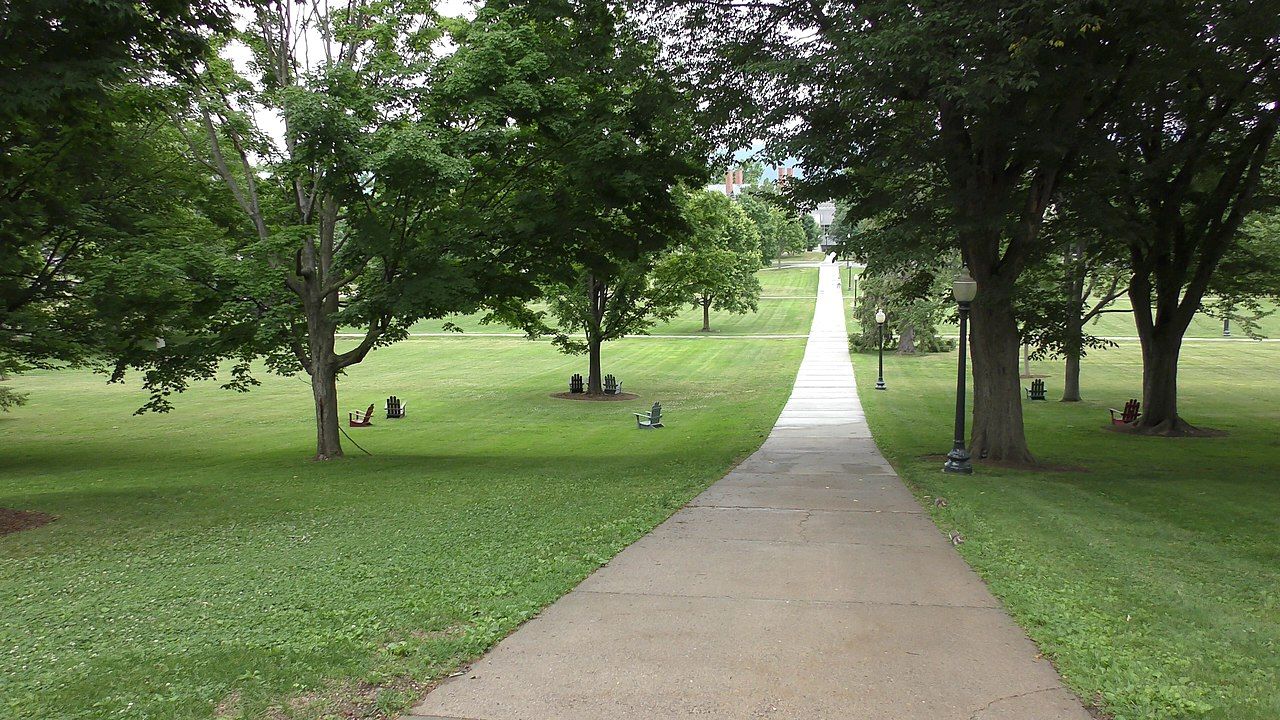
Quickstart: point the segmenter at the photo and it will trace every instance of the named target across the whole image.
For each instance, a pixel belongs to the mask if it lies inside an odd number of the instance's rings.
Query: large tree
[[[669,289],[671,293],[702,310],[703,332],[710,332],[710,310],[741,314],[757,311],[761,286],[755,272],[759,266],[759,234],[753,222],[739,206],[723,194],[704,190],[691,192],[684,200],[684,211],[691,231],[658,261],[655,273],[657,283]]]
[[[660,48],[638,35],[619,4],[608,0],[544,0],[540,2],[486,4],[486,10],[523,21],[555,41],[545,76],[566,79],[553,84],[556,104],[576,110],[556,118],[546,118],[547,104],[537,107],[539,134],[556,152],[534,168],[536,183],[517,195],[528,219],[520,231],[552,239],[556,247],[530,275],[543,283],[555,321],[550,328],[528,308],[501,307],[499,314],[521,321],[535,332],[551,332],[562,350],[589,354],[590,393],[602,393],[601,348],[606,341],[646,331],[655,321],[674,312],[676,302],[652,283],[651,270],[661,252],[689,231],[680,202],[680,187],[700,183],[707,175],[708,141],[694,122],[689,91],[654,61]]]
[[[1128,289],[1143,353],[1143,412],[1135,430],[1145,434],[1179,435],[1195,432],[1178,411],[1177,370],[1183,335],[1213,289],[1219,268],[1237,246],[1243,221],[1259,204],[1257,193],[1268,165],[1276,162],[1272,149],[1280,117],[1280,14],[1265,3],[1225,0],[1179,5],[1152,24],[1148,52],[1127,92],[1109,115],[1107,143],[1099,164],[1109,172],[1112,183],[1098,185],[1099,202],[1114,212],[1103,229],[1126,242],[1132,276]]]
[[[0,220],[4,269],[0,273],[0,363],[0,371],[57,364],[149,368],[148,385],[159,390],[156,363],[176,364],[175,348],[156,353],[157,337],[199,332],[234,315],[228,262],[235,249],[215,218],[226,209],[208,201],[210,185],[182,156],[181,138],[162,120],[171,106],[148,89],[135,87],[121,92],[130,98],[111,97],[111,131],[66,140],[55,149],[44,142],[16,150],[9,156],[30,167],[22,195],[30,201],[8,208]],[[161,391],[148,404],[153,410],[166,408]],[[68,150],[78,158],[72,163],[62,157]]]

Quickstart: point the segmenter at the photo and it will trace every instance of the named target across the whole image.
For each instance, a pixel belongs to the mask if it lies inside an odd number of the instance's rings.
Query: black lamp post
[[[876,390],[887,390],[884,380],[883,363],[883,349],[884,327],[886,319],[886,315],[883,310],[877,310],[875,317],[878,327],[879,375],[875,387]]]
[[[959,352],[955,420],[955,432],[953,446],[944,465],[943,472],[971,474],[973,470],[965,443],[965,409],[967,342],[967,322],[971,303],[976,296],[977,284],[965,268],[953,283],[953,295],[958,304],[959,316]]]
[[[1223,337],[1231,337],[1230,322],[1229,317],[1224,317],[1223,324]]]

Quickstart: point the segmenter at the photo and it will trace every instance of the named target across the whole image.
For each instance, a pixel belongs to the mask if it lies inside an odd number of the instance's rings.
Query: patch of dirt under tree
[[[56,520],[58,516],[36,511],[27,511],[0,507],[0,535],[8,534],[40,527]]]

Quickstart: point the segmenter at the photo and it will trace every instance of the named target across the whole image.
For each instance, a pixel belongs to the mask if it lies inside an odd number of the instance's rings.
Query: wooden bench
[[[387,401],[386,406],[386,417],[390,419],[405,418],[407,413],[407,402],[402,401],[396,396],[390,396]]]
[[[662,411],[660,403],[655,402],[648,413],[634,413],[637,423],[638,429],[655,429],[664,427],[661,421]]]
[[[572,394],[580,394],[585,392],[583,377],[579,374],[576,373],[571,376],[569,384],[569,392]]]
[[[1123,410],[1118,410],[1113,408],[1109,408],[1113,425],[1124,425],[1133,424],[1141,416],[1140,409],[1140,402],[1136,399],[1130,399],[1125,405]]]
[[[364,427],[371,426],[372,413],[374,412],[374,405],[372,404],[364,411],[355,411],[349,413],[349,426],[354,427]]]
[[[1028,399],[1034,401],[1047,401],[1045,384],[1043,379],[1034,379],[1030,388],[1024,388]]]

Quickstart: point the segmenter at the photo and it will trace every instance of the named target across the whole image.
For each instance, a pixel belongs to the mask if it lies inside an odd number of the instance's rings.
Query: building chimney
[[[724,181],[725,183],[725,191],[726,195],[732,197],[733,193],[733,172],[731,171],[725,173]]]
[[[741,185],[745,183],[744,179],[743,170],[742,168],[738,168],[735,172],[735,178],[736,184]]]

